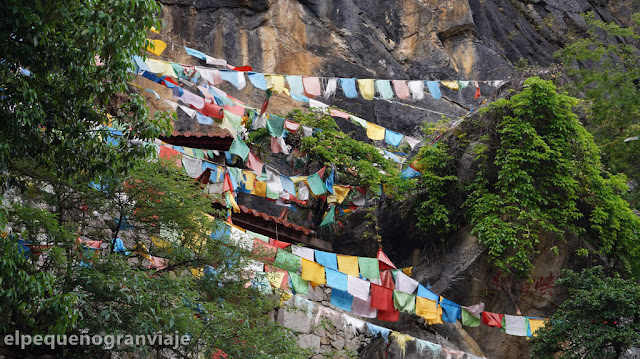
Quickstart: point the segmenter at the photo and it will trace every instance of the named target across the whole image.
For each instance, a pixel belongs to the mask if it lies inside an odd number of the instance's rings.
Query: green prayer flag
[[[215,156],[214,152],[212,151],[214,150],[207,150],[207,154],[209,158],[214,158]]]
[[[236,136],[230,147],[229,152],[238,156],[244,161],[245,161],[250,151],[248,146],[237,136]]]
[[[289,274],[293,288],[296,293],[304,294],[308,294],[308,281],[302,279],[302,277],[296,273],[292,272],[289,272]]]
[[[237,130],[241,127],[242,123],[242,117],[235,114],[230,111],[226,110],[222,112],[225,120],[226,119],[229,123],[233,129]]]
[[[333,206],[331,206],[328,211],[321,223],[319,227],[326,226],[335,222],[335,207]]]
[[[461,322],[463,326],[476,327],[480,326],[481,320],[481,319],[476,317],[472,314],[469,312],[463,307],[462,309],[461,318]]]
[[[416,297],[412,294],[406,293],[400,291],[394,290],[393,295],[394,304],[395,308],[403,312],[415,314],[416,301]]]
[[[271,190],[270,188],[271,187],[267,185],[266,188],[266,198],[274,200],[276,200],[279,198],[279,194],[278,193]]]
[[[314,173],[314,174],[307,177],[307,182],[309,186],[312,193],[317,196],[322,195],[326,193],[326,188],[325,184],[317,173]]]
[[[188,78],[188,77],[184,75],[184,71],[183,67],[179,64],[175,63],[171,63],[171,65],[174,71],[179,78]]]
[[[366,129],[367,127],[367,123],[364,119],[351,115],[350,118],[351,121],[355,124],[359,125],[364,128]]]
[[[194,152],[195,158],[199,159],[203,159],[204,157],[204,153],[202,149],[194,149]]]
[[[269,117],[267,120],[266,126],[271,136],[276,137],[282,137],[282,136],[284,129],[284,125],[285,119],[282,117],[275,115],[269,115]]]
[[[285,251],[281,249],[279,249],[276,255],[274,262],[274,266],[278,268],[286,270],[292,272],[297,272],[301,265],[301,258],[291,253]]]
[[[245,230],[245,233],[248,235],[258,239],[264,242],[269,243],[269,237],[264,235],[247,230]]]
[[[370,280],[375,279],[380,279],[379,267],[379,263],[377,258],[358,257],[358,262],[361,276],[365,278]]]

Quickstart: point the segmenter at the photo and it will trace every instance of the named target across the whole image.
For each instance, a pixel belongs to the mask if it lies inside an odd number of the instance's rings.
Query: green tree
[[[244,289],[248,279],[243,271],[249,254],[225,246],[223,241],[208,238],[212,228],[210,200],[204,196],[201,189],[165,162],[147,162],[155,153],[155,147],[134,145],[132,140],[151,140],[170,130],[169,116],[162,114],[152,120],[142,98],[128,92],[133,56],[141,53],[146,43],[146,28],[158,25],[159,4],[153,0],[77,1],[8,0],[0,3],[0,43],[4,49],[0,59],[0,186],[4,197],[0,214],[0,231],[3,235],[0,251],[0,312],[5,320],[0,327],[0,336],[19,328],[24,334],[144,334],[177,332],[191,336],[190,346],[179,347],[179,355],[190,356],[220,350],[241,358],[296,357],[301,355],[290,334],[268,318],[277,301],[253,289]],[[79,236],[112,244],[117,236],[137,246],[132,254],[104,252],[97,256],[76,242]],[[110,354],[106,348],[93,345],[57,348],[52,354],[63,357],[96,357]],[[45,256],[33,253],[26,259],[19,251],[15,240],[50,247]],[[167,270],[154,272],[142,258],[149,255],[168,259]],[[124,344],[112,351],[147,351],[164,349],[150,344],[139,349]],[[126,219],[132,227],[120,232],[112,224]],[[52,352],[46,347],[32,346],[27,351],[42,353]],[[206,275],[198,275],[203,268],[210,269]],[[88,184],[97,183],[98,191]]]
[[[640,286],[637,281],[614,277],[607,277],[602,267],[596,267],[577,273],[567,269],[556,284],[567,288],[569,297],[552,317],[546,327],[539,330],[532,341],[532,358],[560,358],[565,359],[582,358],[587,359],[620,358],[628,348],[635,346],[640,342]]]
[[[585,238],[585,247],[600,256],[607,266],[637,273],[637,261],[640,242],[640,220],[620,196],[626,189],[624,177],[612,176],[601,170],[598,147],[572,111],[578,100],[557,92],[553,83],[537,78],[525,80],[523,89],[509,98],[499,100],[480,114],[489,118],[489,132],[477,149],[478,174],[472,184],[466,203],[474,233],[480,241],[488,246],[489,260],[505,271],[526,275],[530,269],[540,241],[563,240],[567,232]]]
[[[628,138],[640,135],[640,51],[638,47],[640,19],[640,13],[631,16],[633,27],[624,27],[617,24],[596,20],[593,13],[587,13],[585,17],[589,26],[586,36],[582,37],[574,36],[557,55],[563,62],[570,80],[565,86],[574,95],[584,99],[584,105],[586,109],[586,127],[593,133],[595,142],[602,147],[603,162],[611,173],[623,173],[637,184],[640,180],[640,141],[623,141]],[[634,184],[634,189],[625,195],[634,207],[640,207],[640,192]]]

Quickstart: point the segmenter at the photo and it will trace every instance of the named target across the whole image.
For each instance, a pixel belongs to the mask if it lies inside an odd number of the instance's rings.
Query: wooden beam
[[[303,233],[273,222],[261,219],[252,215],[244,215],[241,213],[237,214],[235,212],[232,216],[232,221],[240,227],[269,237],[295,243],[302,243],[310,247],[323,250],[330,251],[332,250],[332,244],[316,237],[306,235]]]

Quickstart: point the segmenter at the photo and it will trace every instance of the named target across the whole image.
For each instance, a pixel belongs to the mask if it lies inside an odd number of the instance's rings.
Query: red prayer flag
[[[476,99],[480,97],[481,96],[481,92],[479,87],[476,87],[476,93],[475,91],[474,99]]]
[[[393,290],[376,284],[371,282],[371,307],[380,310],[387,311],[391,311],[395,310],[393,302]]]
[[[254,239],[253,244],[252,251],[252,255],[259,261],[272,263],[274,260],[277,253],[278,248],[268,243],[262,241],[258,239]]]
[[[383,270],[385,271],[380,271],[380,273],[381,285],[388,288],[393,289],[395,289],[395,286],[392,273],[390,270]]]
[[[396,267],[390,260],[382,250],[383,249],[379,249],[377,255],[377,257],[379,261],[379,266],[380,270],[391,269],[397,269]]]
[[[164,146],[160,146],[159,158],[164,159],[166,159],[174,162],[178,167],[182,167],[182,154],[179,152],[171,148]]]
[[[399,317],[399,310],[395,309],[393,310],[378,310],[377,313],[377,319],[384,321],[393,322],[394,322],[398,321]]]
[[[204,103],[204,107],[201,109],[197,109],[192,105],[191,104],[191,108],[195,109],[202,113],[204,115],[215,118],[221,119],[224,117],[223,112],[221,107],[216,104],[212,103],[209,103],[205,101]]]
[[[280,241],[275,239],[269,238],[269,243],[279,248],[281,248],[283,249],[291,245],[291,243]]]
[[[484,311],[482,313],[482,323],[483,323],[489,326],[500,328],[502,327],[502,319],[504,315],[502,314],[495,313]]]

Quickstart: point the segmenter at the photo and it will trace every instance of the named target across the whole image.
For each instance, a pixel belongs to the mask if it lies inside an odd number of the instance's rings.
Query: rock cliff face
[[[184,45],[195,48],[215,57],[225,58],[233,65],[251,65],[256,72],[334,77],[440,80],[508,80],[516,76],[521,65],[552,66],[554,52],[562,46],[570,34],[584,32],[585,26],[581,13],[592,10],[597,18],[627,24],[631,13],[640,10],[638,1],[574,0],[387,0],[383,1],[365,0],[160,0],[163,5],[164,33],[173,44],[164,55],[174,61],[193,62],[178,45]],[[553,281],[564,267],[575,265],[572,258],[574,240],[570,239],[559,248],[560,255],[541,255],[531,282],[508,283],[483,258],[483,249],[464,228],[444,246],[436,245],[440,239],[424,238],[414,228],[408,205],[384,204],[380,212],[384,248],[397,265],[406,266],[417,264],[414,277],[422,283],[429,282],[444,295],[459,303],[470,305],[483,300],[489,310],[514,314],[518,308],[528,315],[549,316],[565,295],[553,287]],[[325,101],[400,133],[421,138],[421,123],[438,121],[443,113],[452,118],[462,115],[488,95],[496,95],[494,88],[484,88],[481,100],[473,100],[474,88],[458,91],[443,91],[443,99],[405,100],[400,105],[379,100],[347,100],[340,94]],[[449,326],[426,326],[414,318],[403,317],[392,327],[418,337],[438,335],[468,352],[493,358],[520,358],[528,356],[528,342],[525,338],[510,337],[493,328],[464,328]],[[333,245],[337,252],[372,256],[376,249],[356,240],[361,232],[362,214],[355,213],[349,221],[348,230]],[[268,112],[282,114],[303,104],[285,96],[273,96]],[[258,108],[265,95],[249,85],[241,92],[227,87],[223,88]],[[362,352],[368,357],[377,357],[386,346],[373,344]],[[367,140],[352,124],[340,121],[340,127],[360,139]]]

